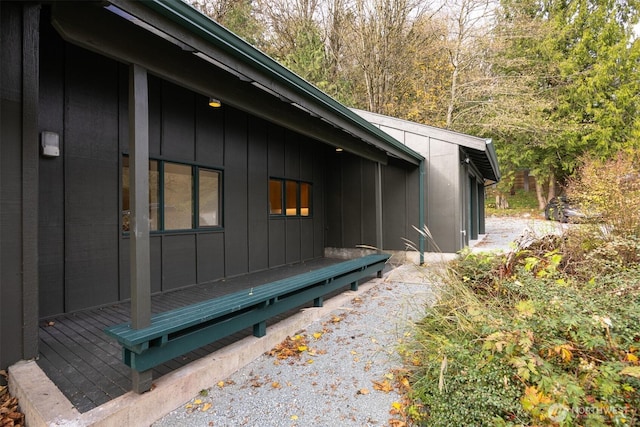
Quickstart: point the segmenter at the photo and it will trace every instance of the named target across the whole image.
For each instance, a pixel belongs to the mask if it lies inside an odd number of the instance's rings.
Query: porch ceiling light
[[[210,97],[208,103],[209,106],[213,108],[218,108],[222,106],[221,101],[216,98]]]

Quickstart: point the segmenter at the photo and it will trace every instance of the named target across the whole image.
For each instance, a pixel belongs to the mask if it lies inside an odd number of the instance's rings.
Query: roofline
[[[139,3],[169,19],[183,28],[220,48],[241,62],[261,72],[308,100],[353,125],[372,139],[364,142],[370,143],[394,156],[401,158],[417,165],[424,160],[423,156],[395,139],[316,87],[259,50],[250,45],[233,33],[182,1],[172,0],[144,0]],[[330,124],[348,131],[341,124],[324,117]],[[114,4],[122,3],[113,0]]]
[[[408,120],[371,112],[365,110],[351,109],[355,112],[365,117],[369,115],[376,117],[376,122],[385,127],[385,122],[401,122],[404,130],[408,130],[419,135],[436,138],[456,137],[456,144],[466,147],[476,149],[484,149],[487,139],[451,130],[415,122]]]
[[[501,174],[498,161],[496,149],[492,139],[488,138],[486,141],[486,151],[488,159],[491,165],[494,172],[496,178],[496,182],[501,181]]]
[[[500,181],[501,177],[495,146],[490,138],[483,138],[454,131],[394,117],[371,112],[363,110],[353,109],[353,111],[365,118],[369,118],[374,123],[383,127],[396,128],[429,138],[432,138],[456,145],[463,148],[485,153],[486,158],[492,170],[492,176],[486,179],[493,180],[494,177],[496,182]]]

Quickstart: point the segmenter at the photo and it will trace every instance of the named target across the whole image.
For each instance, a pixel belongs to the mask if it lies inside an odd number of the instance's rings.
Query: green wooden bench
[[[260,338],[266,334],[266,320],[294,308],[312,301],[316,307],[322,306],[324,296],[350,284],[351,290],[357,290],[359,280],[375,274],[380,278],[386,262],[391,255],[385,254],[374,254],[346,261],[249,289],[240,291],[154,315],[149,326],[141,329],[134,329],[127,323],[105,328],[105,333],[117,339],[123,348],[123,362],[134,370],[142,372],[182,355],[249,327],[253,325],[253,335]]]

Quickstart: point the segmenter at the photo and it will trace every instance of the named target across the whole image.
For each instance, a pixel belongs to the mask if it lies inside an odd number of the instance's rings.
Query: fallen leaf
[[[212,404],[210,403],[206,403],[206,405],[205,403],[201,409],[202,412],[205,412],[209,410],[212,406]]]
[[[370,393],[369,389],[363,388],[359,390],[358,389],[357,394],[363,395],[366,395]]]
[[[200,399],[196,399],[194,402],[194,404],[198,405],[202,403],[202,400]]]
[[[323,333],[321,332],[317,332],[313,334],[313,336],[316,340],[322,337]]]
[[[640,367],[634,366],[632,367],[627,367],[620,371],[620,374],[627,375],[640,379]]]
[[[393,386],[392,385],[388,380],[383,380],[385,381],[372,381],[374,386],[374,389],[388,393],[393,390]]]
[[[272,388],[278,389],[282,387],[281,386],[279,382],[274,381],[274,382],[271,383]]]
[[[298,420],[298,416],[297,415],[293,415],[289,418],[292,420]]]
[[[392,406],[392,408],[398,411],[399,410],[402,408],[402,404],[400,402],[394,401],[391,406]]]
[[[223,388],[225,385],[224,381],[219,381],[217,384],[218,387]]]

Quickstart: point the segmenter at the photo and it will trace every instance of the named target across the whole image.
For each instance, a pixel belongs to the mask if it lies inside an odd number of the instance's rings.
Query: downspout
[[[420,163],[419,170],[419,226],[420,230],[419,235],[419,246],[420,260],[419,264],[422,265],[424,264],[425,238],[425,226],[426,228],[425,219],[425,186],[424,182],[425,174],[425,159],[422,159]]]

